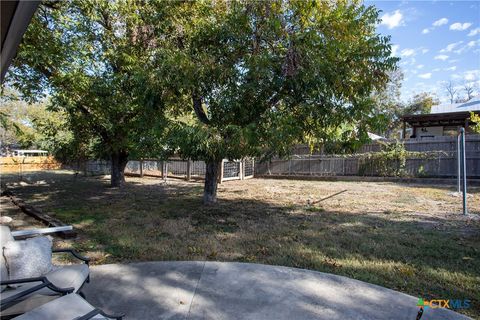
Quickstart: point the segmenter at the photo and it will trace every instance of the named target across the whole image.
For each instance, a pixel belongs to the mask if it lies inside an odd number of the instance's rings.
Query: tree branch
[[[208,118],[205,112],[202,107],[202,100],[198,93],[194,92],[192,94],[192,98],[193,106],[195,113],[200,121],[205,124],[209,124],[212,122]]]

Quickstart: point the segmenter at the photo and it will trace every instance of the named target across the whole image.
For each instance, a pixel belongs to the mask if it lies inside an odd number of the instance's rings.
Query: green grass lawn
[[[27,181],[12,186],[14,193],[27,202],[53,214],[64,222],[75,225],[81,238],[72,244],[94,258],[94,263],[101,263],[159,260],[209,260],[250,262],[297,267],[343,275],[428,299],[471,299],[474,307],[461,312],[480,319],[480,218],[480,189],[471,189],[470,210],[475,216],[466,218],[461,215],[461,199],[451,196],[448,188],[402,185],[389,183],[331,182],[257,179],[224,183],[219,187],[219,204],[208,208],[201,204],[202,184],[171,180],[166,184],[155,178],[128,178],[128,186],[122,190],[108,188],[108,179],[76,177],[66,172],[27,176]],[[343,190],[346,192],[312,206],[307,204]]]

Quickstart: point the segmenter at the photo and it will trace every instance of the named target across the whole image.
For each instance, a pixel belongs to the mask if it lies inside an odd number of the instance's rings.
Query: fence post
[[[242,159],[241,161],[240,159],[239,168],[239,178],[240,180],[244,180],[244,159]]]
[[[255,177],[255,162],[254,158],[251,158],[252,172],[252,177]]]
[[[168,162],[162,160],[161,163],[161,175],[162,179],[166,181],[168,176]]]
[[[312,175],[311,164],[311,154],[309,154],[308,161],[309,170],[309,174],[310,176]]]
[[[466,164],[466,160],[465,139],[465,130],[462,126],[462,128],[460,128],[461,150],[462,163],[461,161],[462,166],[463,184],[463,214],[467,216],[467,185]]]
[[[461,155],[460,138],[460,134],[458,134],[457,139],[457,181],[458,193],[462,192],[461,191]]]
[[[190,181],[191,177],[191,161],[189,158],[187,161],[187,168],[186,181]]]
[[[140,165],[140,177],[143,177],[143,160],[141,160],[139,161]]]
[[[224,161],[226,160],[222,159],[220,167],[220,170],[218,178],[218,182],[220,185],[223,181],[224,175]]]

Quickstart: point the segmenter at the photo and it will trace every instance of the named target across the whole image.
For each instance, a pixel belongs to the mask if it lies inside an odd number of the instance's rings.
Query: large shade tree
[[[389,38],[377,34],[378,12],[374,7],[367,7],[356,1],[304,1],[228,2],[217,1],[204,3],[185,3],[184,8],[192,13],[176,18],[177,27],[185,32],[178,41],[179,45],[168,55],[179,63],[170,73],[180,78],[181,93],[189,98],[188,106],[195,118],[184,117],[173,125],[170,134],[169,146],[186,158],[206,160],[206,176],[203,203],[212,203],[216,201],[217,179],[222,158],[238,159],[247,156],[270,155],[287,152],[293,143],[303,141],[322,143],[333,140],[356,142],[366,138],[369,127],[377,123],[371,97],[373,90],[382,90],[388,81],[390,72],[396,68],[397,58],[391,57]]]
[[[66,2],[45,2],[40,6],[25,35],[8,81],[23,93],[24,98],[35,100],[50,94],[51,108],[66,111],[72,131],[78,136],[97,141],[97,155],[111,159],[111,186],[121,186],[124,182],[124,169],[130,156],[146,150],[150,135],[162,133],[163,111],[170,95],[162,85],[162,77],[155,77],[152,71],[152,57],[155,51],[163,50],[162,36],[158,35],[153,42],[151,23],[148,17],[155,9],[148,2],[128,1],[113,1],[75,0]],[[158,24],[157,32],[170,31],[168,20],[161,18],[163,24]],[[154,11],[160,18],[165,11]]]
[[[72,133],[68,128],[66,115],[62,112],[54,112],[47,110],[48,101],[43,101],[32,104],[28,104],[24,101],[20,100],[17,93],[9,88],[5,88],[0,99],[1,111],[4,116],[4,121],[0,123],[0,135],[2,142],[2,147],[10,147],[15,146],[27,149],[40,149],[47,150],[56,156],[60,156],[65,149],[72,146]]]

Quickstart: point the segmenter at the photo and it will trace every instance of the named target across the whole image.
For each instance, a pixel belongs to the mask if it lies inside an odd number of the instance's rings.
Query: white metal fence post
[[[224,176],[224,169],[225,159],[222,159],[220,167],[220,169],[218,181],[221,184],[223,182]]]
[[[460,129],[461,141],[461,147],[462,151],[461,153],[462,159],[462,163],[463,183],[463,214],[466,215],[467,213],[467,198],[466,200],[467,194],[467,186],[466,165],[466,161],[465,140],[465,130],[463,127]]]
[[[244,159],[240,160],[239,167],[239,178],[240,180],[244,180],[244,160],[242,160]]]
[[[461,150],[460,141],[461,133],[459,133],[457,137],[457,179],[458,193],[462,192],[461,191]]]

